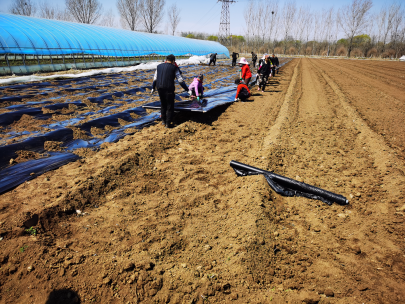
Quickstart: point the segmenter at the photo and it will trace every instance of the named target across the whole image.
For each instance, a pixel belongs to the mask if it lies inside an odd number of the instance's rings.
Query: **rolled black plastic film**
[[[264,175],[271,188],[277,193],[284,196],[300,196],[320,200],[330,205],[334,202],[341,205],[348,205],[348,200],[344,196],[327,191],[308,184],[291,179],[271,172],[254,167],[232,160],[230,164],[238,176],[256,175],[260,174]]]

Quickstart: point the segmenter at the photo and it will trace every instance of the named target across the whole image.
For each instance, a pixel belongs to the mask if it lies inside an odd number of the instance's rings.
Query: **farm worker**
[[[258,66],[260,67],[263,63],[265,59],[267,54],[264,54],[262,58],[260,60],[259,58]]]
[[[190,96],[194,99],[196,97],[199,102],[201,97],[202,97],[204,88],[203,87],[203,76],[202,74],[195,78],[194,78],[193,82],[190,84],[189,88],[189,92]]]
[[[239,53],[237,53],[233,52],[231,56],[232,56],[232,66],[236,66],[236,60],[238,56],[239,58]]]
[[[253,68],[256,66],[257,56],[252,50],[251,54],[252,56],[252,60]]]
[[[259,63],[258,72],[258,90],[264,92],[266,86],[267,80],[270,74],[271,70],[271,62],[269,58],[268,57],[263,60],[262,59],[260,65]]]
[[[234,83],[238,85],[237,90],[237,92],[235,97],[235,101],[239,100],[244,101],[251,96],[250,91],[247,85],[242,82],[241,81],[240,79],[236,79]]]
[[[216,63],[216,59],[217,53],[214,53],[210,55],[210,59],[209,66],[212,62],[215,67]]]
[[[246,57],[242,57],[240,60],[239,65],[241,66],[240,73],[240,79],[243,80],[246,85],[249,85],[250,80],[252,76],[249,66],[249,64],[245,58]]]
[[[276,67],[277,69],[279,65],[279,61],[278,58],[274,55],[276,54],[272,54],[272,59],[271,57],[273,65],[272,72],[273,76],[275,76]],[[278,74],[278,69],[277,72]]]
[[[174,64],[175,60],[175,56],[171,54],[166,57],[165,63],[159,64],[155,73],[154,78],[154,82],[156,86],[158,91],[161,104],[161,114],[162,124],[167,128],[171,128],[174,111],[175,87],[174,81],[175,77],[179,83],[186,92],[188,88],[183,79],[179,71],[178,67]],[[153,87],[152,92],[153,94],[154,89]]]

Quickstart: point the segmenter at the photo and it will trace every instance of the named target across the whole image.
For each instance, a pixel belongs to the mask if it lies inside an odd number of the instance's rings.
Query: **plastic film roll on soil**
[[[35,160],[33,160],[18,164],[0,171],[0,194],[5,192],[19,185],[24,182],[34,178],[46,172],[60,167],[68,163],[76,160],[81,157],[71,153],[64,153],[50,152],[49,157]]]
[[[280,195],[290,197],[295,196],[299,196],[322,201],[331,206],[334,202],[341,205],[348,205],[348,200],[344,196],[330,192],[326,190],[301,182],[267,171],[231,160],[230,165],[238,176],[259,175],[259,174],[264,175],[268,183],[273,190]]]

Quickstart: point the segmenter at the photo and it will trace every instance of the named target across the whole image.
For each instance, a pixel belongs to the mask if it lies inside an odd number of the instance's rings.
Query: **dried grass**
[[[374,48],[370,49],[367,53],[367,57],[375,57],[377,54],[378,53],[376,48]]]
[[[342,46],[343,47],[340,47],[337,51],[337,55],[340,56],[345,56],[347,54],[347,50],[346,48]]]
[[[290,47],[288,51],[288,54],[293,55],[297,54],[297,51],[295,47]]]
[[[356,48],[352,50],[351,55],[355,57],[362,57],[363,55],[363,53],[360,49]]]

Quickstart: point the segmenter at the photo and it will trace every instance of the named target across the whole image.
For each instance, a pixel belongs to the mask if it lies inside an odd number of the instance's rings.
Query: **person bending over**
[[[238,99],[242,101],[246,101],[251,95],[250,91],[247,85],[243,83],[240,79],[236,79],[234,83],[238,85],[237,90],[237,92],[235,97],[235,101],[239,100]]]
[[[246,85],[249,85],[250,80],[252,76],[249,66],[249,64],[245,58],[243,56],[238,64],[241,66],[240,73],[240,79],[243,80]]]
[[[154,83],[158,91],[159,96],[161,104],[161,114],[162,124],[167,128],[171,128],[174,111],[175,87],[174,80],[176,79],[186,92],[188,88],[183,79],[180,73],[178,67],[174,66],[175,59],[174,55],[171,54],[166,57],[165,63],[159,64],[155,73],[154,78]],[[154,93],[154,87],[151,92]]]
[[[210,55],[210,59],[209,66],[210,66],[212,62],[215,67],[216,63],[216,59],[217,53],[214,53]]]
[[[193,82],[190,84],[189,89],[189,93],[192,99],[197,98],[197,101],[200,101],[200,97],[201,99],[203,95],[203,89],[204,91],[203,84],[203,76],[202,74],[195,78],[194,78]]]

